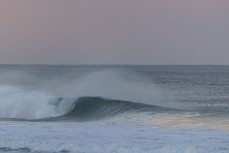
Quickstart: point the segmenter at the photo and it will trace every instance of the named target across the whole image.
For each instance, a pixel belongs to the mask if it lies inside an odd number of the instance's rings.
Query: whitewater
[[[54,153],[52,152],[106,153],[110,152],[115,153],[139,152],[154,153],[229,153],[229,66],[103,66],[65,66],[61,65],[57,66],[39,65],[0,65],[0,152],[18,153],[37,152]]]

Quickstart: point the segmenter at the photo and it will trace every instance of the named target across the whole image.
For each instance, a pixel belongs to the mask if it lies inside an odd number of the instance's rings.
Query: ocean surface
[[[79,153],[197,153],[229,153],[229,66],[120,66],[91,66],[65,66],[61,65],[57,66],[33,65],[0,65],[0,153],[28,153],[32,152],[39,153],[64,153],[68,152]]]

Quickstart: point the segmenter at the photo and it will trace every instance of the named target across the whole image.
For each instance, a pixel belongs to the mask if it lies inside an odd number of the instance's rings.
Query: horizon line
[[[0,64],[0,66],[229,66],[229,64]]]

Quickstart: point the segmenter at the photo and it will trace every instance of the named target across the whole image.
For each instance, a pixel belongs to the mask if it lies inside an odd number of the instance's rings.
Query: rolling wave
[[[14,116],[4,117],[0,119],[2,120],[15,120],[20,121],[18,120],[26,121],[24,120],[31,121],[50,121],[67,120],[74,121],[97,120],[103,118],[113,117],[120,114],[125,113],[139,113],[144,112],[153,113],[168,112],[174,109],[153,105],[151,105],[120,100],[108,99],[101,97],[81,97],[76,100],[73,103],[69,104],[69,101],[73,101],[68,98],[56,98],[55,100],[51,100],[48,104],[54,107],[55,107],[56,112],[61,112],[65,111],[65,113],[59,114],[55,116],[51,115],[43,118],[39,117],[34,118],[33,116],[29,116],[24,117],[18,116]],[[31,115],[29,109],[27,113],[26,114]],[[25,110],[26,112],[26,106],[25,108],[24,112]],[[43,112],[46,113],[47,115],[47,112]],[[52,110],[54,109],[49,109]]]
[[[126,112],[133,112],[157,110],[163,110],[164,108],[155,105],[161,104],[159,97],[163,97],[154,85],[150,85],[145,82],[138,82],[142,78],[139,76],[130,74],[123,71],[120,72],[116,71],[98,71],[80,76],[75,76],[75,73],[72,78],[67,75],[64,77],[54,77],[54,74],[51,70],[51,77],[40,78],[40,76],[36,77],[30,74],[25,73],[17,73],[13,75],[9,72],[0,75],[0,119],[36,120],[65,119],[74,119],[78,118],[83,119],[94,119],[104,117],[108,117],[120,114]],[[133,77],[133,82],[129,79]]]
[[[91,120],[110,117],[124,113],[152,112],[156,113],[164,111],[168,112],[173,109],[159,106],[120,100],[113,99],[109,99],[101,97],[85,96],[77,98],[60,98],[53,96],[47,94],[42,92],[30,92],[14,88],[7,87],[9,88],[0,89],[0,105],[1,103],[0,112],[0,120],[23,120],[34,121],[66,120]]]

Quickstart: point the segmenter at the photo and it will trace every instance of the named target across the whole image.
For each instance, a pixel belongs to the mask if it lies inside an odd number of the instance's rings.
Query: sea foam
[[[13,87],[2,87],[1,85],[0,90],[0,118],[6,118],[27,119],[38,119],[54,117],[60,116],[69,112],[73,109],[73,101],[72,101],[68,99],[60,99],[57,97],[48,94],[43,92],[32,92]]]

